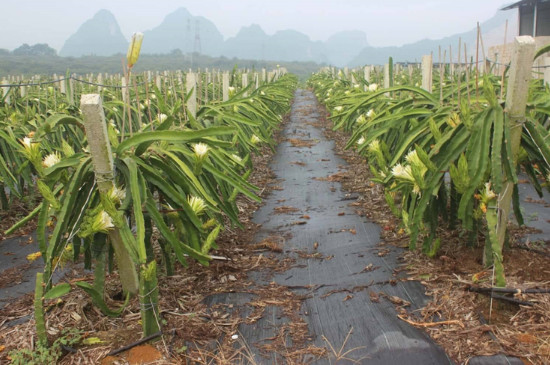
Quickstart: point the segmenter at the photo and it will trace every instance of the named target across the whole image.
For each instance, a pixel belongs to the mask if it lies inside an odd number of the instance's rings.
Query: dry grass
[[[303,147],[310,148],[318,143],[320,141],[314,140],[302,139],[294,138],[290,138],[286,140],[294,147]]]

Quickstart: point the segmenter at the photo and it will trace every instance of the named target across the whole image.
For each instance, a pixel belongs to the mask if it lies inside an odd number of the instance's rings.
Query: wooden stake
[[[457,97],[457,103],[459,110],[461,106],[461,56],[461,50],[462,46],[461,37],[459,37],[458,55],[457,58],[458,63],[457,64],[458,72],[457,70],[458,75],[457,88],[458,86]]]
[[[480,33],[480,29],[479,22],[477,22],[477,30],[476,49],[476,66],[475,64],[476,69],[475,80],[476,100],[479,99],[478,87],[479,77],[479,49]]]
[[[499,69],[500,70],[501,78],[501,87],[500,98],[502,101],[503,97],[504,87],[504,82],[505,66],[503,65],[501,65]],[[507,33],[508,24],[508,20],[506,19],[505,25],[504,40],[502,53],[504,55],[506,51]]]
[[[466,71],[466,86],[467,90],[468,106],[472,105],[471,104],[470,95],[470,88],[469,84],[470,78],[470,69],[467,56],[467,50],[466,43],[464,43],[464,55],[466,66],[467,64]]]
[[[441,56],[441,46],[439,46],[439,53],[438,57],[439,69],[439,77],[440,95],[440,102],[442,102],[443,98],[443,72]]]

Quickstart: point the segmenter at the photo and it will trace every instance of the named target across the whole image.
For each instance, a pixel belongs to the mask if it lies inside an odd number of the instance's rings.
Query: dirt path
[[[296,264],[289,270],[274,277],[276,283],[293,288],[306,297],[300,313],[307,323],[314,345],[329,348],[329,359],[322,359],[316,363],[343,363],[360,360],[373,364],[442,364],[450,362],[442,349],[433,343],[427,335],[397,318],[395,296],[410,304],[409,311],[423,306],[426,300],[423,287],[417,282],[405,281],[393,270],[399,267],[397,247],[379,245],[379,227],[356,214],[353,204],[356,197],[348,195],[340,189],[339,172],[345,168],[345,162],[335,155],[333,142],[326,140],[319,124],[319,115],[314,95],[310,91],[298,90],[292,109],[290,122],[282,133],[286,140],[279,145],[272,166],[278,180],[278,185],[254,218],[262,227],[258,235],[258,241],[269,237],[273,240],[285,241],[284,253],[296,258]],[[242,327],[241,331],[249,344],[257,343],[277,335],[278,327],[290,320],[273,306],[269,314],[252,325]],[[270,363],[278,363],[278,358],[274,353]]]

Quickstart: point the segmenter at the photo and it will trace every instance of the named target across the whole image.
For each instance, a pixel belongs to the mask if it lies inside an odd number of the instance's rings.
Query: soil
[[[27,216],[40,202],[40,196],[38,192],[26,192],[25,199],[20,199],[13,197],[8,210],[0,210],[0,241],[8,237],[4,232],[16,223]],[[16,236],[20,236],[28,234],[36,229],[36,217],[24,226],[12,233],[9,237]]]

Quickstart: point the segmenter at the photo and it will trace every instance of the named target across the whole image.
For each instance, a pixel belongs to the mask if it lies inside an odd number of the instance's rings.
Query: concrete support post
[[[109,143],[107,128],[101,98],[99,94],[86,94],[81,96],[81,102],[80,107],[82,111],[86,134],[94,168],[95,177],[100,194],[108,194],[114,185],[114,167],[110,142]],[[124,291],[134,294],[138,292],[138,278],[135,266],[124,245],[119,229],[116,227],[109,231],[109,238],[115,252],[115,258],[117,262],[121,283]]]
[[[222,76],[222,101],[227,101],[229,98],[229,74],[228,72],[224,72]]]
[[[191,116],[196,117],[197,107],[197,79],[195,73],[191,72],[186,75],[186,92],[191,94],[187,101],[187,110]]]
[[[432,67],[433,69],[432,55],[424,55],[422,58],[422,88],[427,91],[431,93],[432,91]]]

